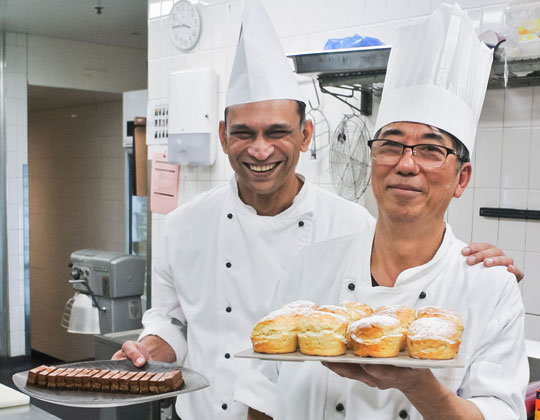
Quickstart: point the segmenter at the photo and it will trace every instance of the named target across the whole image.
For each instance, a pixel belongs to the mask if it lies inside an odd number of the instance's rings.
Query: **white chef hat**
[[[258,0],[246,0],[242,18],[242,25],[228,87],[226,102],[226,107],[233,105],[277,99],[290,99],[304,102],[296,76],[289,65],[280,41],[264,8]]]
[[[459,139],[472,154],[474,146],[477,126],[486,90],[492,62],[492,51],[479,40],[472,23],[458,5],[442,4],[432,15],[421,22],[407,25],[399,29],[396,35],[396,42],[392,45],[375,131],[392,122],[405,121],[423,123],[437,127],[450,133]]]

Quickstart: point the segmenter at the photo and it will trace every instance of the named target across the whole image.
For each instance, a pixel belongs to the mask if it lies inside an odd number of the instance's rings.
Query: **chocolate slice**
[[[129,392],[129,383],[130,379],[134,377],[138,372],[134,371],[129,371],[131,372],[128,372],[119,379],[119,391],[122,392]]]
[[[152,377],[149,381],[149,386],[148,386],[150,394],[151,393],[159,393],[159,389],[158,382],[160,378],[165,374],[163,373],[158,373]]]
[[[76,387],[75,382],[75,378],[77,374],[81,374],[79,373],[85,369],[79,368],[75,368],[65,376],[65,388],[68,389],[73,389]]]
[[[59,368],[54,371],[48,374],[47,379],[47,388],[56,389],[57,387],[57,379],[58,375],[66,370],[65,368]]]
[[[143,394],[148,393],[149,393],[149,382],[152,377],[156,375],[155,373],[151,372],[146,372],[144,376],[139,380],[139,393]]]
[[[41,371],[37,374],[38,384],[38,386],[42,387],[46,387],[47,383],[47,376],[55,370],[57,369],[56,367],[52,366]]]
[[[83,369],[75,375],[74,378],[73,388],[78,390],[82,389],[83,379],[91,370],[92,369]]]
[[[101,391],[108,392],[112,391],[111,390],[110,386],[111,384],[112,377],[119,373],[119,370],[111,370],[105,375],[100,379],[101,387]]]
[[[44,370],[49,367],[46,365],[42,365],[29,370],[27,380],[27,385],[37,385],[37,377],[38,373]]]
[[[59,389],[65,389],[66,387],[66,376],[74,370],[74,368],[66,368],[65,370],[59,373],[56,377],[56,388]]]
[[[110,370],[101,370],[91,377],[91,390],[94,391],[101,391],[102,387],[102,378],[110,372]]]
[[[129,380],[129,392],[132,393],[139,393],[140,387],[140,379],[148,373],[144,371],[140,371],[142,372],[139,372]]]
[[[168,372],[164,373],[158,380],[158,384],[159,392],[162,393],[170,392],[179,388],[180,388],[183,383],[182,375],[180,370],[174,370],[176,371]]]
[[[102,370],[99,369],[93,369],[83,375],[82,378],[82,390],[88,391],[92,389],[92,377],[96,374]]]
[[[110,392],[117,392],[119,389],[119,379],[127,373],[129,373],[125,371],[120,371],[110,378]]]

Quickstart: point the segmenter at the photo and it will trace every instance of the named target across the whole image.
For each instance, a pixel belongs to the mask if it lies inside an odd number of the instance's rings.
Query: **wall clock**
[[[175,46],[181,50],[191,50],[197,43],[201,33],[201,20],[197,7],[187,0],[180,0],[175,3],[170,13],[169,20],[169,26],[172,39]]]

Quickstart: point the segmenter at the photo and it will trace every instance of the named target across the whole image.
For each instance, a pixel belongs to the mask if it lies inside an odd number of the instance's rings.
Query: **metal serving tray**
[[[391,365],[400,367],[423,368],[463,368],[465,365],[464,357],[458,353],[454,359],[446,360],[438,360],[418,359],[410,357],[406,352],[401,352],[398,356],[389,358],[382,358],[360,357],[353,354],[352,350],[347,350],[346,354],[339,356],[312,356],[303,354],[298,351],[292,353],[276,354],[255,353],[252,348],[236,353],[234,357],[241,358],[249,358],[265,360],[296,362],[304,362],[309,361],[364,364]]]
[[[13,381],[19,390],[33,398],[55,404],[75,407],[94,408],[116,407],[151,402],[164,399],[182,394],[199,390],[209,386],[208,380],[202,375],[190,369],[163,362],[148,362],[141,368],[137,368],[129,360],[103,360],[57,365],[61,367],[103,369],[133,371],[149,371],[158,373],[181,368],[184,384],[180,389],[172,392],[156,394],[140,394],[97,392],[76,390],[56,390],[26,385],[28,371],[20,372],[13,375]]]
[[[296,73],[301,74],[309,73],[324,74],[329,73],[333,74],[348,73],[380,73],[385,74],[391,48],[388,44],[382,46],[378,46],[348,49],[328,50],[322,51],[301,53],[288,55],[293,61]]]

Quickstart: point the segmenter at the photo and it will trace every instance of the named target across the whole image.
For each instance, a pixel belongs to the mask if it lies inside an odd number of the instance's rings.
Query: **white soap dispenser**
[[[213,69],[205,67],[169,73],[169,121],[168,144],[168,162],[184,165],[205,166],[212,165],[215,161],[217,142],[217,76]]]

